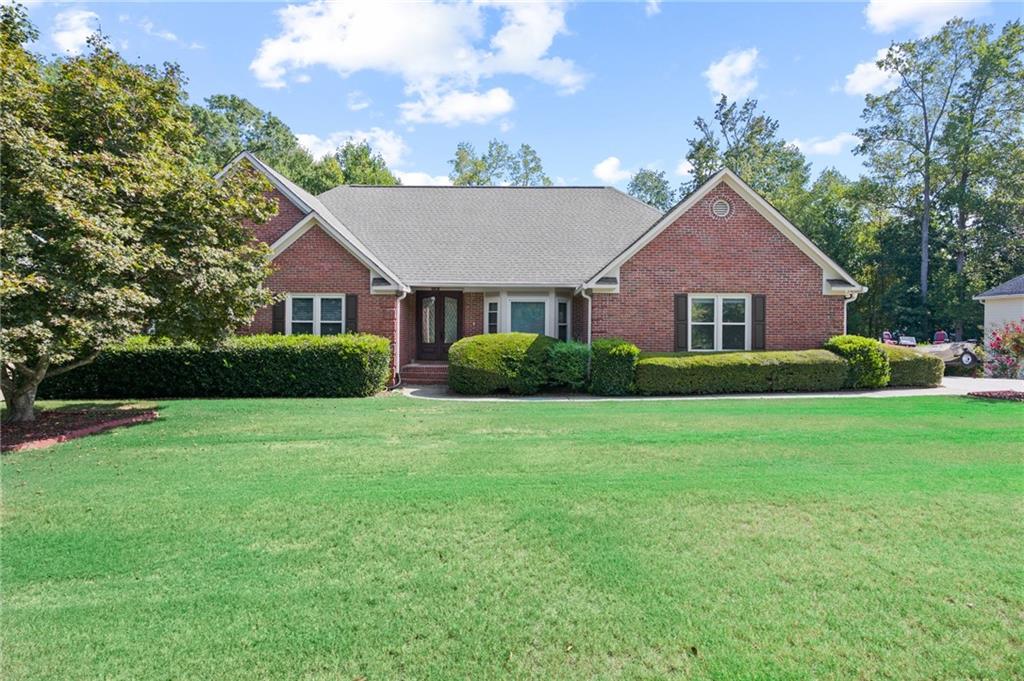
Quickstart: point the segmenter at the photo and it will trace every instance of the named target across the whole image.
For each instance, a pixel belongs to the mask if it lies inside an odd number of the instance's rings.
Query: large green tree
[[[642,168],[632,176],[627,186],[627,192],[632,196],[664,212],[668,210],[676,201],[676,193],[671,187],[664,171],[655,171],[650,169]]]
[[[350,184],[391,186],[400,184],[399,180],[388,168],[382,156],[371,148],[368,142],[356,142],[350,139],[338,149],[335,157],[342,176],[341,181],[334,184]]]
[[[269,185],[254,173],[243,169],[218,183],[196,159],[200,145],[191,122],[179,69],[174,64],[158,68],[127,63],[99,37],[92,37],[87,55],[48,63],[25,48],[38,35],[21,6],[0,6],[0,38],[4,79],[0,94],[0,179],[3,198],[0,235],[0,304],[3,309],[1,385],[11,421],[32,420],[36,390],[43,379],[92,360],[104,346],[145,330],[169,337],[214,341],[250,319],[257,308],[271,301],[262,283],[269,272],[267,247],[256,242],[243,222],[267,220],[274,206],[263,196]]]
[[[862,141],[856,151],[866,156],[876,176],[905,184],[904,201],[919,217],[920,258],[918,283],[921,306],[926,313],[928,298],[931,226],[937,182],[942,173],[939,140],[954,104],[955,95],[969,74],[973,36],[977,29],[973,24],[958,19],[950,22],[937,34],[917,40],[894,44],[877,64],[880,69],[897,77],[898,85],[882,95],[867,95],[863,117],[865,124],[857,133]]]
[[[1020,236],[1004,233],[1005,221],[1024,200],[1024,41],[1024,26],[1016,20],[1007,24],[999,35],[993,36],[992,26],[984,25],[963,33],[969,48],[969,74],[955,93],[948,121],[939,140],[947,170],[938,201],[952,212],[952,229],[947,231],[945,240],[954,256],[953,291],[945,306],[959,336],[977,304],[969,299],[972,253],[984,253],[993,233],[1000,235],[999,242],[1009,248]],[[1008,274],[992,267],[987,269],[996,277]],[[996,283],[982,277],[978,284],[983,287]]]
[[[506,142],[492,138],[485,153],[478,154],[474,146],[468,142],[458,143],[454,156],[449,162],[451,168],[449,176],[455,186],[493,186],[498,185],[525,186],[549,186],[553,183],[544,171],[542,162],[536,151],[528,144],[521,144],[517,152],[512,152]]]
[[[318,194],[345,182],[345,177],[336,155],[332,154],[316,159],[300,145],[293,131],[278,117],[257,107],[246,99],[234,95],[216,94],[206,99],[204,105],[194,105],[190,107],[193,122],[202,142],[198,152],[198,159],[214,172],[221,168],[241,151],[248,150],[311,193]]]
[[[800,150],[783,140],[778,131],[779,122],[759,110],[757,101],[749,98],[741,104],[730,102],[724,94],[717,103],[712,123],[700,116],[696,120],[697,136],[688,140],[687,160],[692,164],[691,179],[680,188],[684,195],[704,182],[723,166],[731,169],[756,191],[773,203],[784,214],[789,215],[796,210],[809,180],[809,165]]]

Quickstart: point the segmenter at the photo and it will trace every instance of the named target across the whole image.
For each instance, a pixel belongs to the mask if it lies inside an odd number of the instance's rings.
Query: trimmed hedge
[[[641,356],[636,366],[635,392],[647,395],[779,392],[796,391],[830,391],[843,389],[847,379],[847,362],[827,350],[806,350],[802,351],[776,351],[709,353],[667,353]]]
[[[449,348],[448,384],[451,389],[461,394],[486,394],[506,389],[515,394],[535,394],[549,383],[548,361],[550,348],[557,343],[556,339],[538,334],[518,333],[501,333],[471,336],[460,339]]]
[[[945,366],[944,362],[938,357],[919,352],[909,347],[901,347],[893,345],[882,344],[886,353],[891,367],[891,373],[890,386],[916,387],[934,387],[940,385],[944,376]]]
[[[593,340],[592,347],[590,392],[600,395],[624,395],[633,392],[635,369],[640,353],[638,346],[621,339],[612,338]]]
[[[586,344],[573,341],[559,342],[551,346],[548,352],[549,376],[549,382],[552,386],[568,388],[575,391],[583,390],[587,384],[587,372],[590,355],[590,349]]]
[[[849,371],[846,387],[871,389],[884,387],[889,384],[891,372],[888,356],[883,349],[883,344],[876,340],[856,335],[840,335],[831,338],[825,343],[824,348],[846,359],[849,366]]]
[[[351,397],[372,395],[386,388],[390,378],[391,343],[385,338],[364,334],[347,334],[327,337],[307,336],[258,335],[234,337],[218,347],[202,348],[193,344],[157,343],[143,336],[106,349],[91,363],[42,381],[38,397],[48,399],[229,397]]]

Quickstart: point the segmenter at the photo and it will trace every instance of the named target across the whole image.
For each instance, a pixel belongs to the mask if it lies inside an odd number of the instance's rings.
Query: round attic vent
[[[714,201],[711,207],[712,214],[719,218],[725,218],[731,213],[731,207],[729,202],[723,199],[719,199]]]

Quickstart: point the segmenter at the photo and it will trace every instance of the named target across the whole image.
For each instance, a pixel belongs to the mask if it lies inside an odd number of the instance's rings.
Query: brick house
[[[615,336],[630,340],[646,351],[708,351],[816,348],[828,337],[846,331],[846,305],[866,290],[730,170],[721,170],[665,214],[610,187],[394,187],[340,186],[314,197],[247,152],[241,153],[222,173],[245,161],[265,175],[272,185],[279,212],[268,223],[254,227],[255,236],[271,245],[274,270],[266,285],[285,300],[262,310],[242,333],[328,334],[361,331],[392,340],[395,379],[410,382],[440,381],[445,377],[448,346],[463,336],[520,330],[582,341]]]

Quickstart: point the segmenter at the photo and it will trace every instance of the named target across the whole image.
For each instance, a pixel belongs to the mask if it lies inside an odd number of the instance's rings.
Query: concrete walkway
[[[405,386],[400,389],[403,394],[413,398],[460,401],[480,401],[501,402],[534,401],[575,402],[600,401],[679,400],[833,398],[878,398],[936,396],[954,396],[965,395],[970,392],[1015,390],[1024,392],[1024,380],[956,377],[945,377],[941,386],[934,388],[898,388],[870,391],[856,391],[711,395],[606,397],[581,394],[550,394],[531,396],[496,395],[492,396],[464,396],[451,393],[445,385]]]

